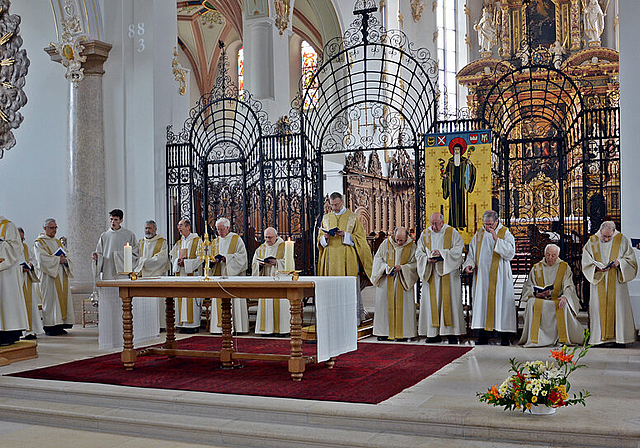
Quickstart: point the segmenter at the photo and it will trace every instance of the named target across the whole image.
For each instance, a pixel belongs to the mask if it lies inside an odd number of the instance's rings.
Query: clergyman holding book
[[[550,346],[559,343],[569,345],[581,345],[584,341],[583,329],[576,316],[579,310],[579,303],[572,277],[572,272],[568,264],[559,258],[560,248],[554,244],[548,244],[545,248],[544,259],[534,265],[530,272],[528,277],[523,286],[521,300],[526,303],[523,333],[519,343],[527,347],[537,347]]]

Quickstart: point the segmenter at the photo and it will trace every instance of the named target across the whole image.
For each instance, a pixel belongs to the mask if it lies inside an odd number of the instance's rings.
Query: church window
[[[238,69],[238,93],[240,98],[244,97],[243,96],[244,86],[244,57],[243,46],[238,51],[238,61],[237,65]]]
[[[301,45],[302,67],[302,71],[303,87],[305,95],[304,99],[305,103],[304,108],[314,107],[318,100],[318,80],[314,76],[317,70],[318,58],[317,52],[314,49],[307,41],[303,41]]]
[[[439,100],[439,109],[441,114],[455,114],[456,109],[464,105],[458,103],[458,98],[464,98],[458,95],[458,87],[456,77],[459,68],[465,65],[466,61],[461,60],[465,53],[460,46],[458,28],[458,23],[464,23],[464,15],[460,0],[439,0],[437,4],[436,14],[437,18],[437,52],[439,73],[438,86],[441,93]],[[461,13],[463,18],[458,17]]]

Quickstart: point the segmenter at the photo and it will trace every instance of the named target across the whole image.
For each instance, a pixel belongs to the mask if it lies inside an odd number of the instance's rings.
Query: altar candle
[[[285,247],[284,258],[285,260],[284,271],[290,272],[295,270],[294,251],[294,246],[295,242],[290,239],[287,241],[285,241]]]
[[[131,272],[133,271],[132,266],[132,247],[128,242],[124,247],[124,272]]]

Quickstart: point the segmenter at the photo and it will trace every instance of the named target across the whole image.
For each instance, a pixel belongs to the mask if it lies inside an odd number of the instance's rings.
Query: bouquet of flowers
[[[495,406],[503,406],[505,410],[531,410],[532,406],[560,407],[580,404],[585,405],[585,399],[591,395],[589,391],[583,390],[569,398],[570,384],[567,377],[574,371],[587,366],[578,362],[584,357],[591,346],[586,344],[589,338],[589,331],[585,330],[585,339],[584,345],[570,349],[565,345],[559,350],[551,350],[551,357],[554,361],[542,361],[520,362],[511,357],[510,361],[512,374],[500,385],[493,385],[486,393],[476,393],[480,401]]]

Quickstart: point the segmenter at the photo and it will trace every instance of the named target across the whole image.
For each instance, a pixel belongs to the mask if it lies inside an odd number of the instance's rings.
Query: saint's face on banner
[[[444,216],[444,222],[457,229],[467,244],[475,232],[482,224],[482,214],[491,207],[491,130],[479,130],[469,132],[428,134],[425,137],[425,174],[426,196],[426,213],[441,212]]]

